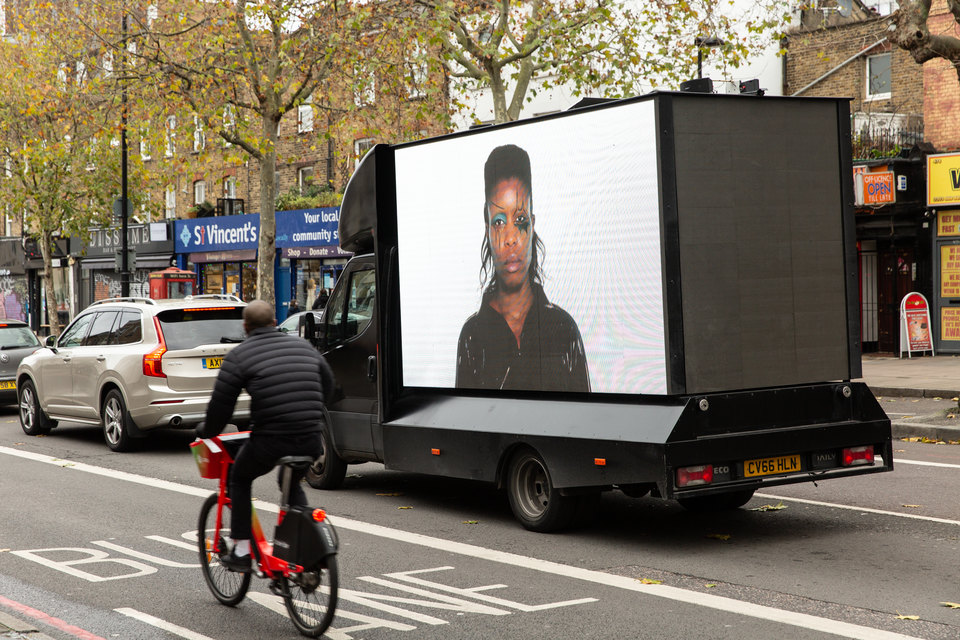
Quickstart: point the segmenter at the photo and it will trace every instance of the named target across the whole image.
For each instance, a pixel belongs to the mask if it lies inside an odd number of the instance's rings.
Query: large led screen
[[[413,387],[661,394],[667,390],[656,134],[654,103],[649,100],[400,147],[395,152],[402,364],[404,386]]]

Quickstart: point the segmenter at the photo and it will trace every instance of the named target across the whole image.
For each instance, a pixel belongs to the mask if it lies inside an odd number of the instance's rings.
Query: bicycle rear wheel
[[[203,576],[209,588],[218,601],[231,607],[242,601],[250,585],[251,573],[242,573],[229,570],[220,564],[219,556],[228,553],[226,541],[230,534],[230,507],[224,507],[218,545],[219,553],[214,552],[214,541],[213,537],[216,526],[218,495],[213,493],[206,500],[201,508],[198,526],[198,547]]]
[[[318,637],[324,633],[332,622],[336,608],[338,591],[338,568],[336,556],[330,555],[321,561],[319,565],[296,576],[284,580],[284,602],[291,620],[300,633],[308,637]]]

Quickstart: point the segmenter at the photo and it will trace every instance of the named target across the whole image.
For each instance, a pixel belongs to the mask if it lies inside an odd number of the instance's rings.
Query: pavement
[[[960,356],[948,355],[918,355],[898,357],[889,355],[865,354],[862,358],[862,377],[856,380],[866,383],[877,397],[881,398],[881,404],[891,415],[892,432],[895,438],[919,437],[937,441],[960,442],[960,411],[957,406],[960,395]],[[893,398],[919,398],[940,401],[940,405],[921,402],[918,407],[924,407],[917,414],[907,417],[892,415],[891,405],[883,400]]]

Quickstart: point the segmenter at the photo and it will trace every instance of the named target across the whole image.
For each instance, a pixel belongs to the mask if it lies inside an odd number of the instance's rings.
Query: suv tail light
[[[151,352],[143,356],[143,375],[154,377],[167,377],[162,368],[162,356],[167,350],[164,339],[159,320],[155,315],[153,318],[159,341],[159,345]]]

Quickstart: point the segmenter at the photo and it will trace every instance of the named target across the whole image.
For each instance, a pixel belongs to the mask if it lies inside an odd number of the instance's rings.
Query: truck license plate
[[[203,358],[203,368],[208,369],[218,369],[222,367],[223,357],[213,357],[211,358]]]
[[[16,390],[16,381],[11,380],[9,381],[0,381],[0,390]]]
[[[784,456],[749,460],[744,462],[744,477],[753,477],[788,473],[801,471],[801,461],[799,455]]]

